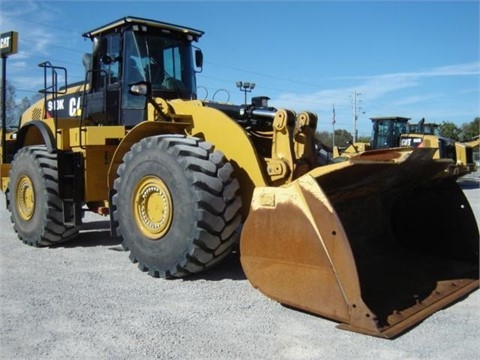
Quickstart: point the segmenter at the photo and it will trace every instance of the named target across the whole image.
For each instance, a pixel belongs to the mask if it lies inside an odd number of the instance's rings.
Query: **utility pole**
[[[353,114],[353,143],[355,143],[357,139],[357,129],[358,111],[362,108],[358,107],[358,103],[362,102],[361,101],[361,100],[357,98],[361,95],[362,95],[360,92],[354,91],[352,95],[349,97],[351,97]]]
[[[332,150],[335,146],[335,125],[336,121],[335,106],[333,102],[332,115]]]
[[[1,103],[2,104],[1,115],[1,145],[2,157],[1,162],[2,164],[6,163],[6,130],[7,132],[6,125],[6,65],[7,55],[1,54],[2,64],[2,73],[1,90],[2,94]]]
[[[2,74],[1,87],[2,93],[1,126],[1,145],[2,157],[1,162],[2,164],[6,163],[6,97],[6,75],[7,61],[8,55],[11,55],[17,53],[18,43],[18,33],[13,31],[5,33],[0,34],[0,54],[2,61]]]

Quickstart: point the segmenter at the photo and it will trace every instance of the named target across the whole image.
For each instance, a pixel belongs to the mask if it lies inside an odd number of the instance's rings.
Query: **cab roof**
[[[160,29],[192,35],[195,40],[196,40],[205,33],[204,32],[196,29],[185,27],[164,22],[142,18],[127,16],[102,26],[94,29],[83,34],[84,37],[88,38],[92,38],[103,33],[109,32],[117,28],[121,28],[129,24],[136,25],[143,25]]]
[[[378,117],[371,117],[370,119],[373,121],[391,120],[394,120],[402,122],[406,122],[410,120],[412,118],[397,116],[380,116]]]

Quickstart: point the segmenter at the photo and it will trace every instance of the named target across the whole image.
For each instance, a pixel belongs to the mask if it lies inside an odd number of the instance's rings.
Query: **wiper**
[[[177,96],[177,97],[181,97],[182,93],[182,89],[180,89],[178,82],[180,81],[170,75],[165,69],[164,72],[165,78],[163,83],[168,85],[169,86],[165,86],[167,90],[173,90]]]

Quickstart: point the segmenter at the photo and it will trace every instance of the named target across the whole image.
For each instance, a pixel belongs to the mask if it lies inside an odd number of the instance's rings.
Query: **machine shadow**
[[[240,254],[238,250],[234,249],[230,254],[217,265],[203,272],[189,276],[182,279],[185,281],[206,280],[209,281],[219,281],[228,279],[233,280],[245,280],[247,279],[240,262]]]
[[[101,221],[95,221],[82,224],[78,235],[74,238],[64,243],[52,246],[52,248],[56,248],[61,247],[66,248],[85,247],[108,246],[114,247],[111,250],[116,250],[123,251],[121,244],[121,238],[110,236],[110,225],[108,220],[103,220]]]
[[[75,238],[63,243],[51,246],[54,248],[72,248],[81,247],[85,248],[92,247],[103,246],[115,251],[124,251],[121,238],[110,236],[110,224],[108,220],[101,221],[95,221],[82,224],[79,233]],[[207,280],[208,281],[219,281],[228,279],[233,280],[246,280],[240,261],[239,247],[235,247],[229,255],[218,264],[203,272],[182,278],[183,281]]]
[[[457,180],[457,183],[462,190],[466,190],[479,189],[480,187],[480,181],[475,179],[469,178],[463,178],[465,179],[461,179]]]

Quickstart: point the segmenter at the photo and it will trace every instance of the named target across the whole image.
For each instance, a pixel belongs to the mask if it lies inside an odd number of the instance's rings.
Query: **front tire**
[[[123,159],[123,163],[119,166],[114,186],[114,195],[112,199],[113,217],[118,232],[123,238],[123,247],[130,251],[130,259],[134,262],[138,262],[140,269],[155,277],[171,278],[184,276],[202,271],[214,265],[227,256],[238,237],[235,232],[241,221],[241,200],[237,193],[239,186],[238,181],[233,178],[233,168],[221,153],[213,150],[212,145],[199,139],[182,136],[166,135],[145,138],[133,146]]]
[[[28,245],[37,246],[48,246],[66,241],[76,236],[78,232],[78,227],[64,225],[63,218],[62,201],[59,195],[58,184],[57,154],[48,152],[45,146],[29,146],[19,150],[13,160],[9,176],[10,180],[7,193],[7,202],[14,228],[21,240]]]

